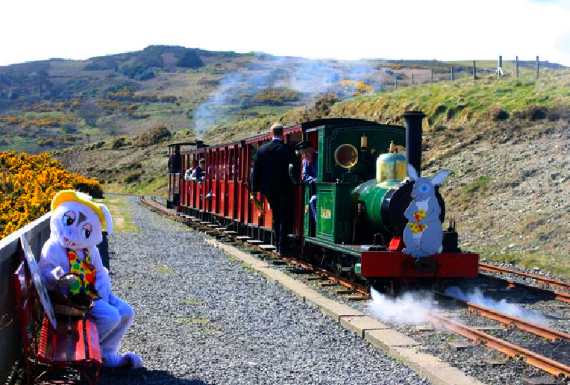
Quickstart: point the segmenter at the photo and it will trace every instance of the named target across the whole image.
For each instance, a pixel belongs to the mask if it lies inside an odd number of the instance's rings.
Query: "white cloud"
[[[477,2],[458,0],[415,1],[411,0],[301,0],[276,1],[262,0],[223,1],[219,0],[200,1],[100,0],[96,1],[58,0],[3,0],[0,11],[4,17],[0,26],[0,65],[4,64],[55,57],[80,58],[136,50],[151,44],[173,44],[216,50],[263,51],[279,55],[346,58],[351,59],[366,57],[441,59],[491,59],[500,54],[507,58],[517,55],[523,59],[532,59],[537,55],[546,60],[570,64],[570,48],[564,46],[568,43],[570,12],[569,1],[509,0],[481,0]]]

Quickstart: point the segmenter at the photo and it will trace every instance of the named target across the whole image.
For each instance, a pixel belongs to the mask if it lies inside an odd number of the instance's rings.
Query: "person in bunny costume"
[[[142,359],[132,351],[120,355],[119,351],[122,338],[133,321],[134,313],[132,307],[112,293],[111,283],[108,271],[103,265],[97,246],[102,240],[102,231],[106,230],[109,235],[112,230],[112,218],[109,211],[105,205],[94,202],[90,196],[73,190],[63,190],[56,194],[51,203],[50,237],[43,246],[39,263],[42,278],[49,290],[59,290],[68,295],[86,295],[93,299],[93,305],[87,314],[94,319],[98,330],[104,367],[142,367]]]
[[[420,258],[430,256],[440,252],[442,248],[443,231],[440,219],[441,208],[436,197],[436,186],[440,186],[445,180],[450,172],[446,170],[441,170],[430,178],[419,177],[415,169],[412,165],[408,165],[408,174],[410,178],[414,183],[411,195],[412,201],[404,212],[404,216],[408,221],[403,233],[403,238],[405,247],[402,251],[416,258]]]

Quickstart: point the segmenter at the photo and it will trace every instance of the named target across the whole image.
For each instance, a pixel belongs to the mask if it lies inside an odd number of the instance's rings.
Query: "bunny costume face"
[[[106,230],[109,234],[112,230],[112,221],[111,216],[106,206],[92,202],[89,197],[85,194],[74,192],[63,192],[52,206],[56,206],[52,213],[50,224],[51,234],[64,248],[75,250],[88,249],[97,245],[102,242],[102,231]],[[66,200],[77,197],[82,200]]]

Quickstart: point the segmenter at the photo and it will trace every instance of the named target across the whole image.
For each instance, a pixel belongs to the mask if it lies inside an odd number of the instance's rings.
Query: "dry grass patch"
[[[107,195],[107,197],[99,202],[106,205],[109,209],[113,218],[113,231],[118,232],[136,232],[140,231],[139,227],[133,221],[127,200],[127,196]]]

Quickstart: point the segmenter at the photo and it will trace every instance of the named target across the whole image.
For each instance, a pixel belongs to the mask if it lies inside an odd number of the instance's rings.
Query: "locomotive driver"
[[[293,210],[293,202],[292,198],[293,186],[289,177],[289,164],[294,164],[296,160],[293,152],[288,145],[284,144],[283,127],[281,124],[276,123],[271,126],[270,130],[272,137],[271,141],[262,145],[258,150],[254,157],[254,162],[251,177],[251,187],[253,192],[260,192],[268,199],[272,214],[273,221],[272,228],[275,235],[277,252],[282,255],[287,254],[287,246],[286,237],[290,229],[291,221],[291,214]]]

